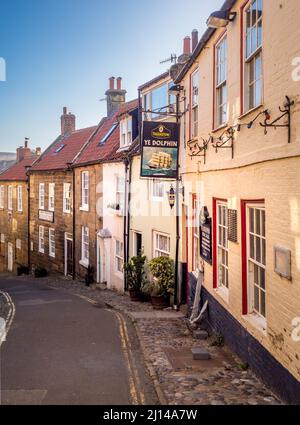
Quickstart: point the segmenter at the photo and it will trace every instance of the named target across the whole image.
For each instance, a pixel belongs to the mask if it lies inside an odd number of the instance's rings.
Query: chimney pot
[[[115,86],[115,77],[110,77],[109,80],[109,88],[110,90],[114,90]]]
[[[195,29],[192,32],[192,51],[193,53],[198,44],[198,31],[199,30]]]
[[[39,147],[37,147],[35,151],[36,156],[40,156],[41,154],[41,148]]]
[[[63,107],[63,114],[66,115],[67,113],[67,107]]]
[[[184,38],[183,51],[184,54],[189,55],[190,55],[191,51],[191,38],[188,36]]]
[[[24,147],[27,148],[28,148],[28,143],[29,139],[27,138],[25,138],[24,143]]]
[[[123,78],[119,77],[117,79],[117,90],[121,90],[122,83],[122,79]]]

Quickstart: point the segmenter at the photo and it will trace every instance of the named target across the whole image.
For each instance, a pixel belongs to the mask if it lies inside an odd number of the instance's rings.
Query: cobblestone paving
[[[62,279],[47,278],[42,280],[46,284],[82,295],[122,311],[130,316],[135,324],[143,346],[147,364],[150,364],[155,371],[162,390],[167,400],[170,405],[225,405],[237,404],[248,405],[264,405],[283,404],[248,370],[242,370],[242,364],[227,348],[211,347],[211,339],[204,341],[195,340],[187,329],[185,318],[166,319],[148,318],[133,318],[134,312],[153,312],[152,306],[148,303],[132,303],[127,295],[121,295],[109,290],[97,290],[80,283]],[[177,360],[176,368],[166,353],[167,350],[173,349],[175,354],[196,346],[207,348],[213,356],[218,356],[222,359],[216,367],[195,367],[195,361],[184,367],[180,367],[181,362]],[[176,355],[173,359],[176,365]]]

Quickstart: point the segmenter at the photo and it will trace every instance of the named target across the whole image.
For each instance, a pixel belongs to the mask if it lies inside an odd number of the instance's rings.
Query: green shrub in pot
[[[159,297],[168,296],[174,293],[174,261],[168,257],[163,256],[152,259],[149,263],[149,270],[152,276],[151,282],[145,289],[153,296]]]

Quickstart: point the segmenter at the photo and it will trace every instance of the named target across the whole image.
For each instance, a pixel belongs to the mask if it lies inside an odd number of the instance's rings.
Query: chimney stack
[[[16,151],[16,156],[17,162],[19,162],[28,157],[32,156],[32,152],[31,151],[29,147],[28,149],[28,143],[29,139],[27,138],[25,138],[24,142],[24,146],[20,146]]]
[[[67,107],[63,107],[63,114],[61,117],[61,135],[64,136],[70,134],[76,130],[76,119],[75,115],[67,112]]]
[[[39,147],[37,147],[35,151],[35,155],[37,156],[41,156],[41,148]]]
[[[117,78],[117,86],[115,89],[115,77],[110,77],[109,80],[109,89],[107,90],[105,94],[107,99],[107,117],[111,117],[119,108],[121,105],[125,103],[126,99],[126,90],[122,90],[122,78],[120,77]]]
[[[183,52],[183,54],[188,55],[190,55],[191,51],[191,38],[188,36],[187,35],[184,39]]]
[[[199,30],[195,29],[192,32],[192,51],[193,53],[198,44],[198,31]]]

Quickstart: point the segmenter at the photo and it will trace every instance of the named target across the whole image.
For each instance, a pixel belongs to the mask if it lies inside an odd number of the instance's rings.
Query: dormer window
[[[120,146],[121,148],[129,146],[132,142],[132,117],[130,116],[128,116],[121,121],[120,128]]]

